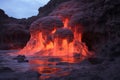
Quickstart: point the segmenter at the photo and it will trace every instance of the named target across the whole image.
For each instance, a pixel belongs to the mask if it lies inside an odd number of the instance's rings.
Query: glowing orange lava
[[[63,21],[64,25],[64,28],[68,28],[69,19],[67,18],[66,17]]]
[[[72,31],[74,35],[74,38],[72,42],[68,42],[67,38],[63,39],[58,37],[59,38],[54,38],[54,35],[57,29],[54,29],[53,31],[46,35],[42,35],[43,33],[41,32],[37,32],[33,34],[35,35],[31,35],[31,39],[30,40],[27,44],[25,48],[20,51],[19,54],[31,55],[35,55],[35,53],[38,53],[42,56],[55,56],[63,58],[61,57],[64,56],[76,56],[74,55],[79,54],[85,57],[86,57],[90,55],[91,55],[91,54],[88,50],[87,46],[81,41],[82,37],[82,32],[78,32],[78,27],[82,27],[81,26],[77,26],[76,28],[76,25],[74,30],[68,26],[69,20],[70,19],[66,18],[63,20],[64,26],[63,28],[66,28]],[[47,39],[48,35],[52,35],[50,36],[52,40],[49,40],[47,43]]]

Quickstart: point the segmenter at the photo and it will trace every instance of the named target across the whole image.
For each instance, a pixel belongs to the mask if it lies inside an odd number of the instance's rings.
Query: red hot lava
[[[79,54],[85,57],[89,56],[90,54],[91,56],[91,52],[89,52],[87,46],[81,41],[82,37],[82,32],[78,31],[79,30],[81,26],[71,26],[73,27],[68,26],[69,20],[68,18],[65,18],[63,21],[57,17],[49,16],[50,17],[45,17],[36,21],[33,23],[32,24],[30,29],[31,35],[31,37],[29,41],[25,47],[26,48],[24,48],[18,53],[21,54],[30,55],[34,55],[39,53],[41,57],[42,56],[53,56],[57,57],[68,56],[73,56],[77,54]]]

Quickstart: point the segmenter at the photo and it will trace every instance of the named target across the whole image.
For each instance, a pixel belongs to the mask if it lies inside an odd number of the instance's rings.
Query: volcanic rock
[[[11,68],[7,67],[0,67],[0,73],[5,72],[13,72],[13,70]]]
[[[104,60],[100,58],[99,58],[91,57],[93,58],[88,58],[88,61],[92,64],[101,64]]]
[[[56,63],[56,65],[69,65],[71,63],[65,62],[60,62]]]
[[[70,1],[68,0],[50,0],[48,4],[44,6],[39,8],[39,12],[38,17],[41,17],[46,16],[50,13],[59,5],[65,2]]]
[[[26,28],[28,27],[26,26],[29,26],[26,21],[27,20],[22,19],[18,19],[11,17],[10,18],[7,14],[6,15],[4,11],[0,9],[0,49],[15,49],[22,48],[27,44],[25,43],[29,40],[30,34],[29,36],[29,32]],[[21,22],[22,20],[22,24]]]
[[[67,29],[62,28],[64,29],[59,29],[55,32],[54,37],[56,38],[67,39],[68,42],[72,42],[74,37],[73,32],[71,30]]]
[[[27,58],[23,55],[19,55],[16,57],[12,59],[17,60],[17,62],[21,63],[22,62],[27,62],[29,61],[25,59]]]
[[[7,16],[4,11],[1,9],[0,10],[0,18],[8,18],[8,14]]]
[[[74,53],[73,57],[77,59],[79,59],[81,56],[81,54],[79,53]]]
[[[0,49],[8,49],[12,48],[15,49],[24,47],[26,43],[29,39],[30,36],[28,31],[24,29],[24,26],[23,25],[15,24],[6,24],[0,27],[0,42],[1,46],[0,44]]]
[[[61,58],[49,58],[48,61],[53,62],[60,62],[61,60]]]
[[[46,34],[48,33],[49,34],[50,32],[53,31],[55,28],[60,28],[63,27],[63,24],[62,21],[58,17],[55,17],[55,16],[48,16],[48,17],[43,17],[43,18],[41,18],[31,24],[30,30],[31,33],[37,32],[36,31],[39,31],[40,33],[42,31],[43,33],[46,33]],[[46,32],[48,32],[46,33]]]
[[[14,72],[10,73],[12,72],[8,73],[9,72],[4,73],[0,73],[0,80],[39,80],[39,77],[42,75],[35,71],[28,71],[26,72],[20,72],[18,73]]]
[[[35,71],[28,71],[20,74],[22,75],[20,77],[18,73],[18,75],[20,78],[20,80],[27,80],[25,79],[30,80],[39,80],[39,77],[42,75]]]

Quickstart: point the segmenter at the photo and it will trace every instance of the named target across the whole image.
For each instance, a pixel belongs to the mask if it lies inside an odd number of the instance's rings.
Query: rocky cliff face
[[[39,14],[38,15],[39,17],[48,16],[48,14],[52,12],[56,7],[65,2],[70,1],[68,0],[50,0],[48,4],[43,7],[40,7],[39,10]]]
[[[23,20],[25,19],[16,19],[8,16],[8,14],[7,16],[3,10],[0,10],[0,49],[16,49],[24,47],[26,43],[29,39],[30,35],[29,36],[29,31],[25,28],[27,27],[26,24],[20,23],[22,22],[27,23]]]
[[[3,10],[0,9],[0,18],[8,18],[8,17]]]

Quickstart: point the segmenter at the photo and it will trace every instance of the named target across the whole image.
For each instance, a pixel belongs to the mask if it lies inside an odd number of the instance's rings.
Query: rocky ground
[[[51,72],[52,68],[50,70],[46,68],[43,72],[44,73],[37,71],[31,70],[30,65],[27,60],[27,63],[26,61],[27,59],[23,57],[25,56],[20,56],[14,57],[16,56],[11,56],[8,54],[6,53],[10,53],[17,52],[13,50],[9,51],[11,50],[8,51],[0,51],[0,80],[120,80],[120,73],[119,75],[120,70],[119,65],[120,67],[119,61],[120,63],[120,59],[119,57],[111,58],[97,58],[99,57],[94,58],[90,58],[83,61],[82,62],[72,63],[71,64],[67,63],[60,62],[59,63],[60,59],[54,58],[49,59],[50,62],[52,62],[57,61],[58,63],[56,65],[57,68],[61,67],[64,73],[61,74],[61,71],[55,71],[55,74],[53,69],[53,74],[51,75],[49,75],[49,78],[46,78],[47,76],[45,77],[46,74]],[[49,62],[49,65],[47,66],[51,66],[51,65]],[[66,68],[64,67],[67,66]],[[30,60],[29,58],[28,60]],[[54,66],[55,68],[55,65]],[[66,72],[68,73],[65,73]]]
[[[56,77],[48,79],[46,80],[120,80],[120,70],[119,65],[120,67],[119,61],[120,63],[120,58],[115,59],[114,61],[110,60],[105,60],[104,62],[96,64],[92,64],[87,61],[83,61],[83,62],[79,64],[79,68],[77,70],[77,68],[72,70],[70,73],[71,74],[66,76],[60,77]]]
[[[39,80],[39,78],[40,74],[38,72],[30,70],[28,66],[28,63],[26,62],[24,62],[20,63],[22,62],[17,62],[13,59],[11,58],[13,57],[11,57],[6,53],[11,52],[16,52],[13,50],[9,51],[5,50],[7,51],[0,51],[0,80]],[[24,61],[23,59],[22,61]]]

